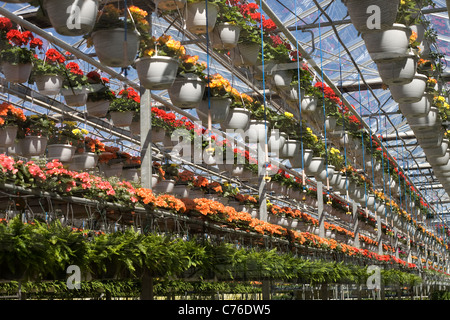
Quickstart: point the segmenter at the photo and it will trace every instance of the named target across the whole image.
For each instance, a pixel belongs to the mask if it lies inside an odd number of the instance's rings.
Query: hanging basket
[[[375,30],[372,32],[362,34],[362,37],[366,45],[366,47],[373,61],[376,61],[388,59],[393,59],[403,57],[409,55],[407,54],[411,34],[411,30],[403,24],[393,24],[393,26],[387,30]]]
[[[179,64],[178,60],[174,58],[170,57],[162,56],[155,56],[142,58],[136,60],[135,65],[140,83],[144,88],[152,90],[161,90],[168,89],[173,83],[176,77]]]
[[[130,125],[130,131],[132,135],[140,135],[141,125],[140,121],[137,121],[133,120]]]
[[[71,162],[72,159],[75,153],[76,147],[69,144],[52,144],[47,146],[47,158],[50,160],[57,159],[61,162]]]
[[[94,153],[90,152],[84,152],[86,153],[76,154],[74,155],[70,164],[69,165],[70,170],[78,171],[82,171],[95,168],[97,165],[98,159],[98,155]]]
[[[163,11],[171,11],[181,9],[185,6],[186,2],[186,0],[154,0],[155,6],[157,8]]]
[[[132,182],[138,183],[140,180],[139,168],[123,168],[122,174],[122,178],[125,180]]]
[[[151,132],[151,141],[154,143],[163,142],[165,139],[166,134],[164,129],[157,127],[152,127]]]
[[[219,10],[218,6],[212,3],[204,1],[193,3],[187,3],[186,10],[186,17],[185,19],[186,29],[195,34],[204,34],[208,32],[212,32],[216,23],[217,18]]]
[[[196,108],[200,103],[203,97],[205,88],[205,83],[197,76],[193,74],[186,74],[185,76],[181,76],[176,78],[173,83],[168,89],[168,93],[170,98],[173,105],[182,109],[187,109]]]
[[[301,141],[293,140],[288,140],[290,139],[286,140],[280,153],[280,158],[287,159],[291,159],[297,156],[301,155],[301,150],[302,146],[301,145]]]
[[[87,100],[86,105],[86,109],[89,116],[99,117],[100,118],[106,117],[110,105],[110,101],[109,100],[89,101],[89,94]]]
[[[126,43],[125,40],[125,28],[116,28],[112,29],[95,31],[92,35],[93,44],[98,58],[102,64],[111,67],[127,67],[134,62],[138,52],[139,46],[139,39],[138,35],[134,29],[127,29],[126,38]]]
[[[334,171],[332,176],[329,180],[329,185],[333,187],[338,186],[342,178],[342,176],[338,171]]]
[[[414,132],[425,130],[441,125],[441,119],[439,113],[439,109],[436,107],[431,107],[430,110],[426,116],[420,117],[414,117],[407,119],[409,124],[411,128]]]
[[[243,67],[255,66],[258,60],[258,57],[261,50],[261,45],[254,43],[240,43],[230,51],[230,57],[235,67],[245,66]]]
[[[308,175],[312,175],[315,176],[320,173],[321,173],[324,167],[325,161],[326,160],[320,157],[313,157],[307,167],[305,165],[305,171]]]
[[[77,107],[81,107],[86,105],[88,97],[88,94],[87,89],[68,89],[64,88],[60,90],[62,91],[61,92],[64,97],[65,101],[68,106]]]
[[[119,127],[129,127],[132,123],[135,112],[134,111],[130,111],[120,112],[115,111],[113,112],[109,112],[112,121],[114,126]]]
[[[283,90],[290,89],[292,80],[292,72],[289,70],[285,70],[281,69],[279,70],[277,69],[272,71],[272,80],[276,88]]]
[[[251,112],[248,110],[244,108],[230,108],[226,119],[220,123],[222,129],[242,130],[245,131],[248,127],[249,125]]]
[[[122,176],[123,168],[123,163],[110,164],[100,163],[99,164],[99,168],[103,175],[108,178],[115,177],[120,177]]]
[[[219,23],[221,24],[216,24],[213,31],[210,35],[211,35],[211,44],[214,49],[222,50],[226,49],[229,50],[236,47],[239,39],[241,30],[242,28],[238,25],[230,23]]]
[[[58,34],[66,36],[81,36],[90,32],[95,25],[98,11],[98,0],[44,0],[42,5],[49,19],[52,26]]]
[[[332,179],[335,171],[334,172],[335,167],[331,165],[327,165],[324,163],[322,170],[315,175],[316,179],[321,182],[326,183],[327,179]]]
[[[299,154],[294,157],[290,159],[289,158],[290,163],[293,168],[305,168],[309,166],[311,161],[313,157],[313,151],[309,149],[304,149],[303,152],[303,157]]]
[[[155,193],[172,193],[174,189],[175,184],[175,180],[171,179],[165,179],[167,180],[162,180],[158,182],[158,183],[153,189]]]
[[[250,123],[246,133],[247,138],[250,142],[255,143],[265,141],[267,132],[269,125],[269,123],[263,120],[250,120]]]
[[[389,85],[401,85],[410,83],[413,79],[416,73],[417,69],[417,57],[412,54],[410,56],[402,58],[391,60],[382,60],[376,62],[379,74],[384,84]]]
[[[415,117],[421,117],[426,116],[429,112],[432,105],[432,95],[424,95],[418,102],[406,103],[401,103],[399,104],[399,108],[402,113],[405,117],[409,119]]]
[[[428,78],[424,75],[420,74],[416,74],[413,79],[409,84],[401,85],[393,85],[389,87],[392,96],[394,100],[398,103],[412,103],[420,101],[424,95]]]
[[[188,186],[184,184],[176,184],[173,188],[173,192],[172,190],[173,195],[179,198],[189,198],[190,190]]]
[[[277,130],[271,130],[270,136],[268,140],[268,151],[271,152],[278,153],[279,156],[281,156],[283,147],[284,147],[287,139],[287,134],[284,133]]]
[[[359,33],[368,33],[377,30],[385,30],[391,28],[395,22],[397,15],[399,4],[399,0],[343,0],[343,2],[347,7],[348,13],[353,25]],[[372,27],[370,23],[373,16],[373,10],[370,10],[370,6],[374,6],[376,9],[380,9],[376,26]]]
[[[35,77],[35,83],[39,92],[44,95],[53,96],[59,94],[62,87],[63,81],[64,80],[62,76],[56,75],[39,75]]]
[[[43,136],[25,136],[24,138],[19,140],[21,153],[25,157],[39,156],[44,154],[47,146],[48,138]]]
[[[17,136],[18,128],[17,126],[13,126],[9,125],[0,129],[0,147],[5,148],[9,147],[15,144],[15,140]]]
[[[317,97],[311,96],[307,96],[302,98],[301,107],[302,112],[309,113],[314,113],[317,109],[317,105],[318,101]]]
[[[229,112],[231,103],[231,99],[227,98],[215,97],[211,97],[209,101],[207,100],[202,100],[198,107],[196,108],[197,114],[199,118],[202,122],[205,127],[209,126],[208,125],[208,118],[209,112],[211,117],[211,122],[214,124],[220,123],[227,119]]]
[[[19,64],[13,64],[6,62],[2,62],[1,65],[1,70],[5,77],[6,81],[13,83],[24,83],[28,82],[33,67],[33,63]]]

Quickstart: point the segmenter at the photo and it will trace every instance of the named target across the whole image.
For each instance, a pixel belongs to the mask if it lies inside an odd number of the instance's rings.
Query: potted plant
[[[29,81],[31,83],[35,83],[39,92],[45,95],[53,96],[59,94],[63,84],[64,78],[66,74],[65,64],[66,58],[55,49],[52,48],[47,50],[43,59],[38,58],[34,60],[33,67]]]
[[[91,31],[93,28],[96,21],[98,10],[98,0],[44,0],[42,3],[42,7],[56,32],[65,36],[81,36]]]
[[[155,3],[155,7],[163,11],[169,11],[178,10],[184,8],[185,4],[186,4],[186,0],[155,0],[154,3]]]
[[[45,153],[48,141],[48,137],[51,135],[54,130],[55,122],[45,115],[31,115],[26,117],[26,119],[22,127],[19,127],[18,135],[19,141],[19,149],[21,154],[25,157],[39,156]]]
[[[13,145],[17,136],[18,130],[23,125],[26,120],[26,118],[23,112],[20,108],[17,108],[7,102],[0,103],[0,147],[9,147]]]
[[[80,67],[76,62],[70,62],[66,64],[66,73],[61,91],[67,105],[75,107],[80,107],[85,105],[87,101],[88,95],[91,89],[88,78]]]
[[[110,105],[108,112],[114,125],[120,127],[126,127],[130,125],[137,110],[140,109],[140,96],[133,88],[129,87],[129,88],[121,90],[118,94],[119,97],[113,100]]]
[[[97,71],[92,71],[87,74],[88,81],[92,88],[87,97],[86,106],[87,113],[91,116],[100,117],[105,117],[108,112],[110,103],[115,99],[115,92],[110,89],[109,85],[109,79],[101,76]]]
[[[219,7],[217,2],[221,1],[213,0],[202,1],[196,0],[187,0],[186,8],[185,21],[186,29],[195,34],[204,34],[212,32],[213,28],[214,28],[219,11]]]
[[[118,8],[112,4],[106,4],[98,14],[95,25],[92,31],[85,36],[88,42],[88,46],[94,46],[97,55],[101,63],[110,67],[127,67],[135,61],[139,48],[139,36],[136,30],[139,22],[139,27],[146,28],[148,34],[148,23],[144,24],[146,12],[134,6],[130,6],[127,11],[126,19],[123,18],[124,14],[124,10]],[[143,30],[139,30],[141,34],[146,32]]]
[[[228,115],[230,106],[232,102],[231,95],[232,88],[230,82],[218,73],[211,75],[207,81],[202,101],[196,109],[198,116],[207,128],[209,122],[214,123],[219,123],[225,120]]]
[[[207,67],[206,62],[198,62],[199,56],[184,55],[181,59],[180,64],[178,68],[176,77],[172,85],[169,87],[168,92],[170,98],[173,105],[183,109],[188,108],[194,108],[199,105],[204,96],[206,77],[204,71]]]
[[[28,82],[33,66],[34,57],[36,53],[36,48],[41,49],[43,43],[41,39],[37,38],[29,31],[24,31],[22,32],[16,29],[10,29],[6,34],[6,40],[1,44],[2,48],[0,56],[2,71],[7,81],[17,83],[23,83]]]
[[[213,48],[219,50],[229,50],[237,46],[242,28],[243,22],[244,24],[247,19],[248,18],[243,16],[238,6],[231,4],[229,0],[218,2],[219,8],[219,13],[216,20],[216,24],[210,36],[211,43]]]
[[[69,166],[70,169],[77,171],[91,169],[95,168],[97,166],[98,160],[100,154],[105,151],[105,144],[100,141],[99,139],[85,136],[83,140],[79,140],[76,146],[75,153]]]
[[[270,150],[278,150],[280,158],[287,159],[291,159],[301,154],[301,143],[299,135],[297,134],[298,130],[298,122],[294,118],[293,114],[289,112],[285,112],[282,114],[277,114],[271,117],[270,116],[272,131],[277,130],[279,136],[282,137],[284,136],[280,133],[281,131],[286,132],[285,136],[284,143],[280,143],[275,146],[271,143],[270,144]],[[273,138],[271,133],[271,136],[268,141],[272,143]]]
[[[158,183],[153,190],[154,190],[155,193],[172,193],[179,173],[179,169],[177,164],[173,163],[167,163],[160,166],[163,171],[165,175],[160,179]]]
[[[168,89],[173,83],[177,75],[180,60],[186,53],[184,46],[182,46],[180,42],[175,40],[169,35],[163,35],[157,38],[153,37],[147,38],[147,41],[141,41],[139,57],[136,61],[135,65],[141,85],[145,88],[153,90],[159,90]]]
[[[268,108],[264,108],[264,104],[255,99],[252,104],[247,105],[251,113],[250,120],[246,134],[246,138],[250,141],[254,143],[265,141],[266,137],[270,130],[270,124],[269,120],[267,116]]]
[[[63,121],[60,127],[56,127],[54,132],[50,137],[49,142],[47,147],[48,155],[48,159],[52,160],[57,159],[63,163],[71,161],[76,149],[78,144],[82,141],[84,141],[84,136],[89,133],[86,129],[79,129],[76,122],[70,121]]]
[[[137,183],[138,181],[139,183],[140,176],[140,172],[139,172],[141,164],[141,158],[140,156],[136,156],[128,155],[124,162],[124,165],[122,174],[122,178],[129,181]]]
[[[245,132],[249,126],[251,114],[250,107],[254,102],[254,99],[248,95],[239,93],[235,88],[231,88],[231,95],[232,101],[230,105],[228,116],[220,123],[222,129],[226,129],[241,130]]]
[[[190,196],[190,187],[194,181],[195,177],[194,173],[188,170],[184,170],[184,171],[178,173],[177,177],[176,178],[176,183],[173,190],[173,194],[181,198],[189,198]]]

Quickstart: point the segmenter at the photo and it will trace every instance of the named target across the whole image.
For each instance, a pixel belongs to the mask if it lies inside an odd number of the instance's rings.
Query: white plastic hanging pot
[[[107,178],[114,177],[120,177],[122,176],[123,168],[123,163],[119,163],[108,165],[110,164],[105,164],[101,163],[100,165],[99,163],[100,170]]]
[[[269,123],[263,120],[254,120],[252,119],[247,130],[247,136],[249,141],[253,143],[255,143],[265,141],[266,137],[266,131],[268,131],[268,129]]]
[[[313,151],[309,149],[304,149],[303,152],[303,156],[302,158],[301,154],[298,154],[294,157],[289,159],[290,163],[293,168],[304,168],[308,167],[313,157]]]
[[[425,94],[418,102],[408,103],[399,103],[399,108],[403,115],[409,119],[413,117],[419,117],[426,116],[430,110],[430,109],[432,105],[432,97],[429,95]]]
[[[186,10],[186,17],[185,19],[186,29],[195,34],[204,34],[208,32],[212,32],[216,23],[217,18],[219,10],[218,6],[212,3],[204,1],[193,3],[187,3]]]
[[[207,100],[202,100],[196,108],[197,114],[199,118],[202,122],[204,127],[208,127],[208,115],[210,114],[212,123],[215,124],[219,123],[227,119],[229,112],[231,103],[231,99],[227,98],[215,97],[211,97],[209,101]]]
[[[210,36],[211,36],[212,47],[219,50],[228,49],[228,50],[236,47],[239,40],[240,34],[242,28],[238,25],[230,23],[221,23],[215,25],[214,29]]]
[[[394,100],[398,103],[411,103],[420,101],[424,95],[428,78],[424,75],[420,74],[416,74],[411,82],[407,84],[403,85],[393,85],[389,87],[392,96]]]
[[[250,121],[251,112],[248,110],[244,108],[230,108],[228,114],[227,118],[223,121],[220,124],[223,130],[224,129],[242,130],[244,131],[248,128]]]
[[[135,65],[138,76],[141,86],[147,89],[154,90],[161,90],[168,89],[173,83],[176,77],[179,64],[178,60],[174,58],[165,56],[155,56],[142,58],[136,60]]]
[[[137,121],[133,120],[130,125],[129,128],[130,126],[130,131],[132,135],[139,135],[140,133],[141,126],[140,125],[140,121]]]
[[[65,102],[68,106],[77,107],[81,107],[86,105],[88,97],[88,93],[87,93],[83,90],[73,89],[75,90],[67,89],[62,89],[62,91],[64,98]]]
[[[411,33],[411,29],[401,24],[393,24],[393,26],[386,30],[374,30],[368,33],[363,33],[362,37],[366,45],[366,47],[373,61],[389,59],[393,59],[406,56],[409,46],[409,42]]]
[[[79,171],[84,170],[96,168],[98,160],[98,156],[94,153],[90,152],[84,152],[86,153],[77,154],[73,155],[72,160],[69,166],[70,170]]]
[[[329,185],[333,187],[338,186],[342,178],[342,176],[339,172],[335,170],[333,173],[332,177],[329,180]]]
[[[271,152],[277,152],[280,157],[282,153],[282,148],[283,148],[285,144],[287,139],[287,135],[283,132],[279,132],[278,130],[271,130],[270,135],[268,139],[268,151]]]
[[[151,141],[154,143],[163,142],[165,138],[165,130],[161,128],[157,127],[152,127],[151,132]]]
[[[52,144],[47,146],[47,152],[48,152],[47,156],[49,160],[57,159],[62,162],[70,162],[75,153],[76,147],[69,144]]]
[[[176,184],[173,188],[173,189],[172,193],[176,196],[180,198],[189,198],[190,189],[186,186],[188,185],[180,185]]]
[[[302,112],[309,113],[314,113],[317,109],[317,105],[318,101],[317,97],[311,96],[304,96],[302,97],[301,108]]]
[[[448,151],[442,156],[440,157],[427,157],[428,162],[433,166],[438,165],[443,165],[447,163],[448,163],[449,159],[450,159],[450,155]]]
[[[314,176],[322,171],[326,160],[320,157],[313,157],[310,162],[308,166],[305,166],[305,172],[309,175],[314,175]]]
[[[88,99],[86,103],[86,108],[88,115],[96,117],[106,117],[110,104],[109,100],[89,101],[89,96],[88,94]]]
[[[113,111],[114,112],[109,112],[109,114],[114,126],[119,127],[127,127],[131,125],[135,112],[133,111],[127,111],[123,112]]]
[[[277,88],[281,90],[289,89],[291,87],[292,77],[292,72],[289,70],[277,69],[272,71],[272,80],[276,88]]]
[[[96,54],[101,63],[102,64],[111,67],[127,67],[135,61],[139,47],[139,38],[137,32],[130,27],[126,33],[124,28],[119,28],[96,31],[92,33],[92,39]]]
[[[15,142],[16,136],[17,138],[18,127],[9,125],[0,129],[0,147],[4,148],[12,146]]]
[[[137,168],[124,168],[122,172],[122,178],[125,180],[132,182],[138,183],[140,178],[139,171],[139,169]]]
[[[203,97],[205,88],[205,84],[200,78],[193,74],[187,74],[187,75],[178,77],[174,80],[173,84],[168,88],[168,93],[170,98],[173,105],[182,109],[188,109],[197,107],[200,103]]]
[[[19,64],[13,64],[6,62],[1,62],[1,71],[5,77],[6,81],[13,83],[23,83],[28,82],[33,67],[33,63]]]
[[[20,144],[20,149],[23,156],[26,157],[39,156],[44,154],[47,146],[48,138],[44,136],[25,136],[24,138],[19,140]]]
[[[415,132],[428,129],[432,127],[438,126],[441,124],[441,120],[439,115],[439,111],[437,107],[431,107],[430,110],[426,116],[420,117],[413,117],[408,119],[408,122],[413,131]]]
[[[330,179],[333,177],[335,170],[334,172],[335,167],[331,165],[326,165],[324,162],[324,164],[321,171],[317,174],[315,175],[316,179],[326,184],[327,178]]]
[[[444,139],[439,147],[433,147],[431,148],[423,147],[423,150],[427,157],[439,157],[444,156],[449,146],[449,140],[445,139]]]
[[[154,0],[155,6],[156,7],[161,10],[164,11],[169,11],[181,9],[185,6],[186,2],[186,0]]]
[[[261,51],[261,45],[254,43],[240,43],[230,51],[230,58],[232,59],[233,63],[236,67],[243,66],[252,66],[256,65],[260,51]]]
[[[337,118],[334,116],[327,116],[325,120],[325,124],[326,130],[330,132],[334,132],[336,128],[336,126]]]
[[[280,154],[280,158],[287,159],[291,159],[301,154],[301,141],[293,140],[287,139],[289,140],[286,140],[281,150]]]
[[[416,73],[417,69],[417,57],[412,54],[409,56],[391,60],[381,60],[376,62],[379,74],[384,84],[388,85],[401,85],[410,83],[413,79]]]
[[[98,11],[98,0],[44,0],[42,5],[55,31],[61,35],[68,36],[81,36],[90,32],[95,25]]]
[[[343,2],[347,7],[348,13],[353,25],[359,33],[367,33],[376,30],[385,30],[391,28],[395,22],[397,15],[399,3],[399,0],[389,1],[391,0],[343,0]],[[376,19],[377,25],[373,26],[369,23],[373,20],[373,9],[371,10],[372,5],[379,10],[379,15],[377,15],[378,21]]]
[[[39,75],[35,77],[35,83],[39,92],[44,95],[53,96],[59,94],[62,87],[63,81],[63,77],[58,75]]]

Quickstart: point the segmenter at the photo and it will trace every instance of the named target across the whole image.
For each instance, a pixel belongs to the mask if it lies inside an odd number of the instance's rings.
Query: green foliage
[[[11,46],[7,48],[2,50],[0,54],[0,60],[4,62],[7,62],[14,65],[31,63],[35,60],[34,57],[34,52],[27,48],[24,48],[16,46]]]

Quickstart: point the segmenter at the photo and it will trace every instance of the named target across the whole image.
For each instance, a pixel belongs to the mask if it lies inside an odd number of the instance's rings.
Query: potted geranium
[[[204,34],[212,32],[216,22],[219,11],[218,0],[209,0],[205,1],[195,0],[187,0],[186,8],[186,12],[185,19],[186,29],[195,34]]]
[[[139,30],[140,34],[148,33],[148,23],[145,25],[145,17],[147,13],[134,6],[128,7],[126,21],[124,18],[124,10],[118,8],[112,4],[106,4],[99,13],[93,30],[84,37],[88,39],[88,46],[94,46],[97,56],[101,63],[110,67],[126,67],[130,65],[135,61],[139,47],[139,36],[137,30],[137,23],[141,23],[142,26],[147,26],[147,33],[143,30]]]
[[[86,129],[79,129],[77,123],[72,121],[65,121],[58,127],[56,127],[54,133],[50,136],[49,143],[47,147],[48,155],[48,159],[52,160],[57,159],[62,162],[70,162],[75,153],[77,146],[82,141],[84,141],[84,136],[89,133]]]
[[[194,108],[199,105],[203,97],[205,86],[206,76],[203,71],[207,68],[206,62],[198,62],[199,56],[184,55],[181,59],[178,69],[176,77],[172,85],[168,89],[168,93],[171,100],[172,104],[180,108]]]
[[[129,87],[129,88],[121,90],[118,94],[119,97],[113,100],[110,104],[109,110],[108,112],[114,125],[120,127],[125,127],[130,126],[133,120],[134,115],[140,107],[140,96],[133,88]]]
[[[182,46],[180,42],[175,40],[169,35],[163,35],[157,38],[153,37],[147,38],[141,42],[139,54],[139,59],[137,59],[135,65],[141,86],[148,89],[157,90],[168,89],[173,83],[177,75],[180,60],[186,53],[184,46]]]
[[[79,65],[75,62],[70,62],[66,64],[66,73],[61,92],[64,97],[65,101],[67,105],[77,107],[83,106],[87,103],[88,93],[92,90],[90,85],[87,77],[82,70]]]
[[[230,106],[232,102],[231,95],[232,88],[230,82],[218,73],[217,73],[210,76],[207,82],[202,102],[196,108],[199,118],[206,124],[208,124],[210,119],[212,123],[219,123],[225,120],[228,115]]]
[[[30,83],[35,82],[38,90],[44,95],[48,95],[50,96],[57,95],[61,90],[66,73],[65,64],[66,58],[60,53],[55,49],[52,48],[47,50],[43,59],[38,58],[34,60],[33,67],[30,78]]]
[[[41,5],[56,32],[62,35],[69,36],[81,36],[91,31],[93,28],[96,21],[98,9],[98,0],[44,0]]]
[[[17,108],[7,102],[3,102],[0,106],[0,147],[8,147],[13,145],[17,136],[19,126],[22,126],[26,120],[26,118],[23,112],[20,108]]]
[[[45,115],[31,115],[26,117],[26,119],[22,126],[19,129],[18,134],[19,142],[16,146],[20,150],[11,150],[9,151],[15,154],[21,154],[25,157],[39,156],[45,153],[48,141],[48,137],[51,135],[54,130],[55,122]]]
[[[229,0],[225,0],[218,3],[219,7],[219,13],[216,20],[216,24],[211,34],[211,43],[213,48],[219,50],[229,50],[237,46],[238,40],[239,42],[240,33],[247,19],[241,12],[238,6],[231,4]]]
[[[33,67],[33,62],[35,58],[36,48],[41,49],[43,44],[42,40],[34,37],[34,35],[29,31],[20,31],[16,29],[11,29],[6,34],[6,41],[2,43],[2,49],[0,53],[0,58],[2,71],[7,81],[17,83],[24,83],[28,81]]]
[[[92,87],[92,91],[88,93],[86,104],[86,109],[88,114],[92,116],[99,117],[104,117],[107,115],[110,103],[115,99],[115,92],[110,89],[109,85],[109,79],[101,76],[97,71],[92,71],[87,74],[88,81]]]
[[[78,171],[81,170],[92,169],[97,166],[98,160],[100,154],[105,151],[105,144],[98,139],[87,136],[85,136],[83,140],[79,140],[76,147],[75,153],[69,166],[70,169]]]

